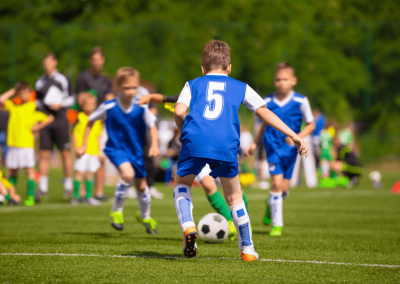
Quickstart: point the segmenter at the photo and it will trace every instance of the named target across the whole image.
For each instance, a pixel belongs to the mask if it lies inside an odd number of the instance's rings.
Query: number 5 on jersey
[[[224,103],[224,98],[222,94],[219,92],[225,92],[226,84],[225,82],[218,82],[210,81],[208,84],[207,90],[206,99],[208,103],[205,107],[203,114],[203,117],[208,120],[215,120],[219,118],[223,111]]]

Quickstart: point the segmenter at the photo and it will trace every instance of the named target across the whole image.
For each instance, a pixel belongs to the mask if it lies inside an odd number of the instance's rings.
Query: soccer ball
[[[227,221],[222,215],[215,213],[211,213],[206,215],[199,221],[198,226],[199,231],[198,233],[201,240],[206,242],[215,243],[221,243],[227,238],[229,231],[229,226]]]

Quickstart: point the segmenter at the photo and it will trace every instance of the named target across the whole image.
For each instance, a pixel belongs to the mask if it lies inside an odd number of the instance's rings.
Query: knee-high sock
[[[47,193],[48,191],[48,177],[46,176],[40,176],[39,183],[39,190],[44,193]]]
[[[81,181],[78,180],[74,180],[74,198],[79,199],[80,197],[80,191],[81,185]]]
[[[35,180],[33,179],[28,179],[27,182],[27,196],[34,196],[35,186]]]
[[[232,221],[232,219],[230,211],[224,199],[221,194],[217,191],[214,194],[206,196],[209,201],[212,207],[227,220],[230,221],[228,220]]]
[[[150,195],[148,186],[147,185],[144,192],[142,192],[137,190],[136,192],[137,194],[137,198],[139,205],[140,214],[143,219],[149,219],[150,217],[150,209],[151,195]]]
[[[9,178],[10,184],[11,182],[14,186],[15,188],[17,181],[17,175],[14,175]]]
[[[123,209],[124,204],[126,196],[126,194],[128,189],[131,185],[130,183],[126,183],[121,179],[117,182],[115,193],[113,206],[112,208],[112,212],[118,211],[122,211]]]
[[[92,196],[92,194],[93,182],[89,180],[85,180],[86,197],[86,199],[93,197]]]
[[[278,226],[282,227],[283,225],[283,203],[282,192],[277,193],[273,192],[270,192],[269,205],[271,213],[272,221],[272,226]]]
[[[64,181],[64,189],[67,191],[71,191],[73,188],[73,178],[71,177],[67,178],[65,178]]]
[[[234,223],[237,230],[238,234],[239,249],[242,251],[245,247],[253,246],[251,230],[250,229],[250,221],[248,213],[244,202],[234,206],[230,206],[231,213],[232,215],[232,219]]]
[[[174,195],[175,207],[179,222],[183,231],[183,232],[189,227],[195,226],[192,213],[193,207],[190,187],[189,187],[185,185],[176,185],[174,189]]]

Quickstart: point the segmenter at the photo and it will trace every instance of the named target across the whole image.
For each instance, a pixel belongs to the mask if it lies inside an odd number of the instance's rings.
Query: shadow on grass
[[[184,258],[185,257],[181,254],[162,254],[157,252],[151,251],[144,252],[142,251],[132,251],[131,253],[123,254],[121,255],[124,256],[130,256],[134,257],[135,256],[143,258],[151,258],[169,260],[179,260]]]

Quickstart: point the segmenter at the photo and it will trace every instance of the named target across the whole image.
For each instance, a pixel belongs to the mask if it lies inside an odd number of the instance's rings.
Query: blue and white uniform
[[[104,152],[110,160],[117,168],[123,163],[127,162],[131,163],[135,171],[135,178],[146,178],[145,163],[143,148],[144,139],[147,128],[151,128],[155,125],[156,117],[149,110],[147,105],[141,106],[137,105],[137,99],[132,100],[131,106],[127,109],[123,107],[118,98],[113,100],[105,102],[99,106],[97,110],[89,117],[89,121],[93,121],[101,119],[105,120],[106,130],[107,128],[108,138]]]
[[[267,158],[269,165],[271,175],[275,175],[282,174],[286,180],[291,178],[297,155],[297,149],[294,145],[290,147],[285,141],[286,136],[274,128],[267,125],[264,134],[264,143],[267,154]],[[267,108],[273,112],[290,128],[296,133],[299,133],[303,119],[307,124],[312,122],[314,120],[309,102],[307,97],[292,91],[287,98],[281,101],[276,98],[275,94],[271,94],[263,99],[267,104]]]
[[[223,74],[216,74],[210,73],[186,83],[179,97],[177,103],[182,103],[189,107],[190,111],[185,119],[181,135],[182,145],[179,157],[177,174],[182,177],[191,174],[198,175],[207,163],[210,165],[212,177],[235,177],[238,173],[237,154],[239,149],[240,125],[238,114],[240,105],[243,104],[247,107],[254,113],[258,108],[267,105],[260,96],[249,86],[245,83],[238,81]]]

